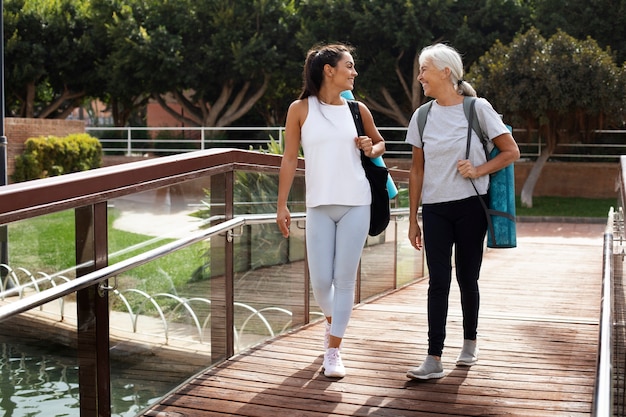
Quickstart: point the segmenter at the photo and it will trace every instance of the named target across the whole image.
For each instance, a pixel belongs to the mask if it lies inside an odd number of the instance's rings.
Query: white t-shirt
[[[448,106],[441,106],[434,100],[427,117],[423,138],[420,137],[417,121],[417,110],[413,114],[407,131],[406,142],[423,149],[424,155],[424,178],[422,190],[422,204],[429,204],[461,200],[477,194],[469,179],[463,178],[457,169],[457,162],[466,157],[468,122],[464,112],[463,104]],[[478,97],[475,104],[475,109],[481,128],[489,139],[487,147],[490,152],[493,148],[493,138],[509,131],[499,115],[487,100]],[[472,130],[472,135],[469,159],[475,167],[487,162],[483,146],[476,133]],[[482,176],[473,180],[479,194],[487,194],[489,182],[489,176]]]
[[[329,105],[322,103],[314,96],[309,96],[308,101],[308,113],[306,119],[301,128],[301,142],[305,158],[306,206],[313,207],[324,205],[337,205],[358,206],[371,204],[371,191],[361,163],[360,152],[356,145],[354,140],[357,136],[356,127],[350,110],[346,101],[341,105]]]

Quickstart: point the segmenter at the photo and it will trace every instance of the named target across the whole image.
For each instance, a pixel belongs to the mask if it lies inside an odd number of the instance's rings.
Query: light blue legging
[[[308,261],[311,283],[315,298],[325,316],[332,317],[331,334],[336,337],[343,338],[353,309],[356,277],[358,266],[369,228],[370,206],[351,206],[327,205],[307,208],[306,239]]]

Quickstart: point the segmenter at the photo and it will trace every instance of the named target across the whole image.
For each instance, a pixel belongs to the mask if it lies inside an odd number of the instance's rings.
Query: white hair
[[[462,58],[458,51],[452,47],[441,43],[437,43],[426,47],[421,51],[419,58],[420,68],[427,60],[438,69],[442,70],[446,68],[450,68],[450,80],[457,90],[460,95],[469,96],[476,96],[476,91],[468,82],[463,79],[464,72]]]

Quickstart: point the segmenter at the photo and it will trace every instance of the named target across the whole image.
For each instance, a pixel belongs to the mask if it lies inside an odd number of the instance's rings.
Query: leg
[[[335,252],[333,282],[335,292],[333,308],[331,330],[330,347],[339,347],[346,330],[353,309],[356,278],[358,268],[367,235],[369,222],[369,206],[355,206],[353,207],[343,207],[337,214],[337,229],[335,245]]]
[[[484,241],[486,233],[487,225],[484,211],[477,198],[463,200],[464,208],[458,212],[462,213],[456,221],[456,247],[455,256],[457,281],[460,289],[463,318],[464,340],[476,340],[480,298],[478,281],[482,262]]]
[[[328,215],[322,207],[307,208],[306,237],[306,246],[311,283],[314,296],[324,315],[328,318],[332,317],[334,290],[332,283],[333,271],[333,263],[335,248],[335,223]]]
[[[447,216],[445,204],[425,205],[422,212],[423,220],[424,245],[429,272],[428,305],[428,322],[429,328],[428,333],[429,343],[428,354],[437,357],[442,355],[446,333],[446,326],[448,307],[448,300],[451,281],[451,275],[452,267],[451,263],[453,236],[453,227]]]
[[[357,270],[364,242],[367,235],[369,212],[369,206],[348,207],[344,206],[326,206],[318,210],[313,210],[318,214],[323,213],[323,222],[315,220],[312,227],[324,225],[325,229],[324,238],[320,240],[318,230],[311,230],[312,237],[310,241],[308,237],[309,223],[307,219],[307,251],[313,256],[309,256],[309,268],[311,272],[311,279],[318,304],[332,302],[331,309],[326,305],[322,308],[330,326],[326,326],[328,337],[327,348],[324,357],[324,374],[329,377],[345,377],[345,370],[340,355],[339,348],[349,320],[354,302],[354,293]],[[331,276],[330,284],[331,290],[328,290],[328,279],[324,276],[314,284],[313,273],[326,274],[330,272]],[[322,243],[330,240],[329,233],[333,229],[333,244],[321,248]],[[325,262],[330,268],[320,267],[317,262]],[[316,257],[320,254],[324,254],[326,258]],[[333,247],[333,252],[329,251],[327,247]]]
[[[487,228],[487,224],[484,211],[477,198],[464,201],[465,208],[460,211],[461,215],[457,221],[457,240],[455,256],[457,280],[460,289],[463,318],[463,328],[464,340],[462,349],[455,364],[462,366],[472,366],[477,362],[479,350],[476,343],[480,298],[478,281],[482,262],[484,242]]]

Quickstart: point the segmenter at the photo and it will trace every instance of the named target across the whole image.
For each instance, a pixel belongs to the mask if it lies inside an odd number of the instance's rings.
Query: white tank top
[[[306,119],[301,128],[301,140],[305,161],[306,203],[307,207],[314,207],[322,205],[337,205],[358,206],[371,204],[371,191],[360,160],[360,151],[357,147],[354,140],[357,135],[356,127],[349,108],[346,101],[341,105],[329,105],[321,103],[315,96],[309,96],[308,101],[308,113]]]

